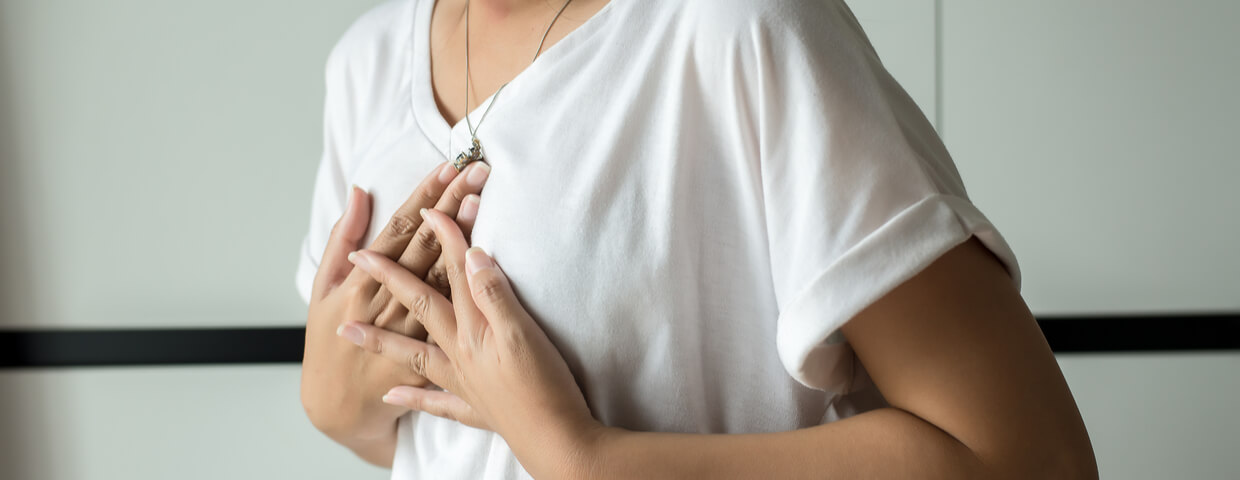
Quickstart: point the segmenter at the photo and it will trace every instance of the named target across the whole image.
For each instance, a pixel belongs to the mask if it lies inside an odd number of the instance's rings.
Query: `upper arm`
[[[1052,472],[1097,469],[1083,421],[1058,365],[1034,318],[1001,263],[975,236],[969,238],[866,308],[840,328],[887,402],[944,430],[978,455],[982,462],[996,468]]]

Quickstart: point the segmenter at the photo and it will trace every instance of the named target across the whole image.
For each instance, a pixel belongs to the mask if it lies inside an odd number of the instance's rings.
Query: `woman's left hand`
[[[518,301],[505,275],[489,256],[478,247],[469,248],[459,226],[441,212],[423,208],[422,214],[440,242],[453,299],[453,303],[413,274],[385,256],[363,249],[349,255],[349,260],[387,287],[410,312],[417,314],[436,344],[430,344],[363,323],[350,322],[339,333],[366,349],[395,361],[446,390],[440,391],[398,385],[389,391],[383,401],[497,432],[505,439],[525,468],[536,477],[560,477],[577,469],[591,440],[603,427],[591,416],[586,401],[563,358],[540,327]]]

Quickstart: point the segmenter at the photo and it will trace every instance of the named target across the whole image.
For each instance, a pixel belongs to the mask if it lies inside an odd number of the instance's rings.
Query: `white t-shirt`
[[[583,25],[552,46],[505,88],[478,132],[493,171],[484,190],[472,240],[502,264],[520,298],[562,353],[582,387],[594,416],[605,424],[643,431],[720,433],[785,431],[820,424],[886,405],[838,329],[856,313],[974,234],[1002,261],[1019,289],[1019,270],[1014,253],[988,220],[969,202],[959,174],[931,124],[883,67],[852,14],[842,1],[742,0],[613,0]],[[342,214],[350,182],[375,196],[367,245],[428,171],[469,143],[465,122],[450,127],[436,108],[430,84],[427,35],[433,0],[387,2],[366,14],[349,29],[328,58],[326,75],[325,142],[296,283],[306,299],[333,222]],[[415,413],[401,417],[393,478],[528,478],[501,437],[447,420]],[[486,100],[471,116],[475,120],[493,99]]]

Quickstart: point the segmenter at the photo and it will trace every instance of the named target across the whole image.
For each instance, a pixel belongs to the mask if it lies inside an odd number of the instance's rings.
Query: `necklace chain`
[[[465,117],[468,129],[475,145],[477,144],[477,129],[473,126],[469,116],[468,104],[470,81],[469,38],[469,6],[470,2],[466,0],[465,52],[466,62],[465,87]],[[543,48],[546,39],[553,25],[572,0],[566,0],[549,23],[531,60],[531,64],[537,59]],[[479,129],[491,108],[498,99],[500,94],[509,82],[506,82],[500,86],[492,97],[490,102],[484,111],[478,125]]]

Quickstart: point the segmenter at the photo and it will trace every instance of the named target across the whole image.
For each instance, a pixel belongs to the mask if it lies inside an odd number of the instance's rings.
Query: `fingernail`
[[[434,226],[433,220],[430,216],[427,208],[420,208],[419,212],[421,216],[426,222],[430,222],[432,227]]]
[[[382,397],[382,402],[389,404],[402,406],[408,404],[409,398],[398,388],[393,388]]]
[[[481,270],[493,267],[494,264],[490,257],[479,247],[472,247],[467,250],[466,257],[466,265],[469,274],[474,274]]]
[[[448,184],[455,177],[458,172],[455,167],[450,164],[445,162],[441,167],[438,176],[438,181],[444,184]]]
[[[348,195],[345,212],[350,211],[350,207],[356,202],[357,193],[359,188],[356,184],[352,184]]]
[[[337,335],[342,337],[359,346],[363,344],[364,338],[364,332],[356,326],[345,324],[337,328]]]
[[[467,184],[472,187],[478,188],[482,186],[489,174],[491,167],[485,162],[482,161],[473,163],[477,165],[471,169],[466,179]]]
[[[480,200],[479,196],[475,194],[470,194],[465,197],[458,215],[456,219],[467,222],[472,222],[476,217]]]
[[[360,254],[356,251],[351,252],[347,255],[347,259],[352,263],[358,267],[366,271],[370,271],[370,263],[366,256]]]

